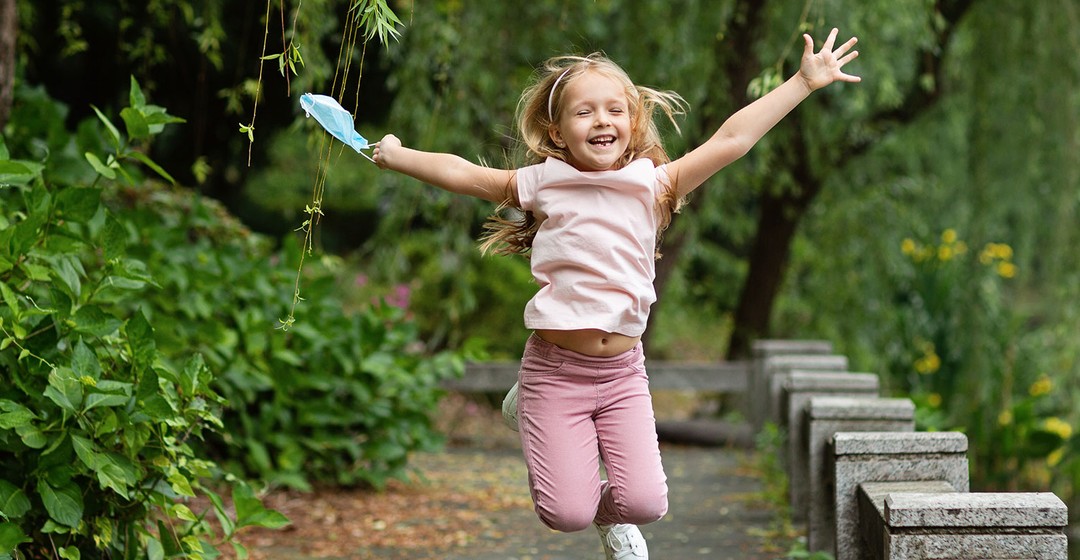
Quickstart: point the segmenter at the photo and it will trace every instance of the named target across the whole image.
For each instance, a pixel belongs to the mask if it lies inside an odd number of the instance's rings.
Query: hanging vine
[[[399,27],[403,24],[385,0],[350,0],[345,16],[341,42],[329,95],[340,101],[344,94],[356,53],[359,51],[359,67],[357,71],[354,114],[359,106],[359,90],[368,43],[376,38],[383,45],[400,37]],[[265,66],[269,62],[276,62],[280,73],[287,83],[287,95],[291,95],[291,79],[304,65],[300,44],[297,40],[297,23],[303,1],[297,0],[292,16],[291,29],[286,31],[286,8],[284,0],[278,0],[278,11],[280,15],[281,41],[282,51],[275,53],[267,53],[274,0],[267,0],[264,16],[264,35],[251,120],[246,124],[240,123],[239,131],[249,137],[248,163],[250,167],[257,111],[261,93]],[[305,219],[296,230],[304,234],[290,311],[287,318],[279,319],[279,328],[286,330],[293,325],[296,306],[303,300],[300,290],[304,261],[314,250],[314,229],[323,215],[322,206],[324,189],[331,156],[335,146],[323,135],[319,150],[319,165],[314,181],[311,201],[304,206]]]

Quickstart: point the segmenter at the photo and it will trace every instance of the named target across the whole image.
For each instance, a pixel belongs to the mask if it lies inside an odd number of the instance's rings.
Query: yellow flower
[[[1029,394],[1033,397],[1038,397],[1050,393],[1052,389],[1052,380],[1045,374],[1043,374],[1029,387]]]
[[[901,244],[901,248],[902,254],[910,256],[914,254],[917,250],[917,246],[914,240],[910,238],[905,238]]]
[[[933,373],[940,369],[941,362],[939,357],[932,351],[915,362],[915,368],[917,372],[924,375]]]
[[[1013,255],[1013,250],[1008,244],[998,243],[988,243],[984,248],[980,256],[980,262],[983,264],[988,264],[994,260],[1000,260],[1007,261],[1011,259]]]
[[[1011,262],[1006,262],[1002,261],[997,264],[996,269],[997,274],[1003,278],[1009,279],[1015,277],[1017,271],[1017,267]]]
[[[953,244],[957,239],[957,234],[955,230],[951,228],[944,230],[941,237],[942,241],[947,244]]]
[[[946,262],[952,259],[954,255],[954,251],[952,246],[948,245],[943,245],[938,248],[938,261]]]
[[[1064,447],[1056,449],[1047,456],[1047,462],[1048,466],[1053,467],[1057,466],[1061,461],[1064,455]]]
[[[1072,426],[1066,422],[1057,417],[1050,417],[1043,421],[1043,428],[1047,431],[1053,433],[1059,436],[1063,439],[1069,439],[1072,434]]]
[[[1007,244],[996,244],[997,255],[1000,259],[1007,260],[1011,259],[1013,255],[1013,251],[1011,247]]]
[[[938,393],[932,393],[927,396],[927,404],[933,408],[939,408],[942,403],[942,396]]]
[[[1013,414],[1011,410],[1004,410],[999,414],[998,419],[998,424],[1001,426],[1007,426],[1013,423]]]

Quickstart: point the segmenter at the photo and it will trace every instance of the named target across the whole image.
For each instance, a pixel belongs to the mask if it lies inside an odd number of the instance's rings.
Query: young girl
[[[524,310],[525,325],[534,331],[527,341],[517,384],[508,399],[519,428],[535,509],[543,524],[560,531],[578,531],[596,525],[608,558],[647,558],[647,548],[637,525],[658,521],[667,511],[667,493],[640,340],[656,295],[652,286],[657,238],[682,199],[720,169],[742,156],[774,125],[813,91],[836,81],[857,82],[860,78],[842,72],[842,67],[858,56],[855,37],[833,50],[838,30],[832,29],[820,52],[815,53],[812,38],[807,34],[799,72],[771,92],[732,115],[705,144],[669,163],[652,118],[658,108],[670,118],[684,108],[680,96],[634,85],[623,70],[603,56],[563,57],[549,60],[519,101],[518,127],[534,164],[514,171],[479,166],[453,155],[412,150],[390,134],[375,145],[374,160],[381,168],[398,171],[451,192],[474,196],[521,210],[519,222],[494,217],[484,248],[507,253],[530,253],[531,270],[540,288]],[[601,481],[598,458],[604,462],[607,479]]]

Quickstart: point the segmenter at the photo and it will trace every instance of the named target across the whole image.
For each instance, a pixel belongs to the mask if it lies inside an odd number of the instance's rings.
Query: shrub
[[[233,511],[208,484],[218,472],[214,463],[201,457],[194,443],[222,425],[218,417],[222,399],[211,387],[212,374],[198,354],[190,354],[178,365],[170,364],[161,351],[151,322],[140,309],[139,296],[156,285],[144,262],[129,254],[123,220],[102,204],[102,189],[63,182],[72,176],[44,161],[12,160],[5,144],[0,142],[0,168],[6,188],[0,190],[0,369],[0,546],[0,557],[65,558],[98,557],[145,558],[217,556],[217,547],[230,542],[242,556],[244,548],[232,540],[237,530],[250,525],[277,527],[287,522],[280,514],[265,509],[247,485],[235,479],[224,479],[221,487],[233,490]],[[144,141],[173,119],[162,109],[148,105],[133,80],[132,106],[124,110],[127,138],[105,119],[114,149],[106,155],[85,156],[98,171],[136,183],[138,175],[132,161],[165,173],[127,142]],[[211,526],[205,514],[191,511],[190,498],[207,496],[220,524]],[[73,143],[70,136],[58,151],[70,153]],[[33,121],[15,125],[33,129]]]
[[[1010,245],[990,242],[976,253],[950,228],[933,241],[904,240],[900,249],[909,264],[897,276],[897,330],[901,344],[891,347],[889,371],[918,404],[917,421],[921,429],[959,429],[967,432],[974,458],[972,462],[973,485],[983,488],[1016,489],[1045,488],[1050,484],[1050,471],[1067,458],[1072,430],[1060,417],[1068,409],[1068,395],[1054,388],[1050,359],[1054,354],[1038,329],[1023,329],[1023,318],[1002,286],[1017,274]]]

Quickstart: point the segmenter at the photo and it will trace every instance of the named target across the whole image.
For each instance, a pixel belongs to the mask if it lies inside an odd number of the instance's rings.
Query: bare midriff
[[[593,329],[567,330],[549,330],[539,329],[534,332],[544,340],[565,349],[591,356],[602,357],[611,357],[630,350],[635,347],[640,340],[640,336],[635,337]]]

